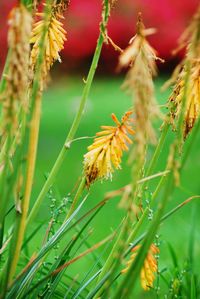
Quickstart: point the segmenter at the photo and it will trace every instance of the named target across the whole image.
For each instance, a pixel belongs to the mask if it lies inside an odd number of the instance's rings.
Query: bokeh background
[[[101,16],[101,0],[72,0],[65,17],[65,28],[68,33],[68,39],[62,54],[62,64],[56,63],[51,75],[52,79],[47,90],[44,95],[42,116],[36,173],[32,203],[38,194],[63,144],[80,101],[80,97],[84,86],[83,80],[86,76],[92,57],[98,35],[98,28]],[[149,37],[150,42],[157,50],[160,57],[165,59],[165,63],[159,66],[159,76],[155,81],[156,95],[160,104],[165,104],[171,90],[161,93],[160,88],[164,82],[170,75],[169,73],[180,60],[184,53],[180,53],[175,58],[170,53],[177,45],[177,40],[188,24],[200,0],[118,0],[114,8],[109,22],[108,31],[110,37],[122,48],[126,47],[130,39],[135,33],[135,25],[138,12],[142,12],[146,27],[153,27],[157,29],[157,33]],[[113,124],[109,116],[113,111],[120,118],[125,111],[131,106],[131,100],[120,87],[124,79],[124,73],[120,74],[116,73],[116,68],[118,55],[110,45],[104,45],[102,55],[82,121],[76,136],[94,136],[101,125]],[[167,243],[173,246],[182,266],[188,254],[189,243],[190,237],[194,230],[194,219],[197,219],[196,225],[200,225],[198,202],[189,205],[166,222],[159,232],[161,241],[161,267],[170,267],[172,263]],[[74,142],[59,174],[53,192],[57,196],[72,198],[82,172],[82,166],[83,156],[92,139]],[[200,162],[199,156],[200,140],[200,135],[194,144],[187,163],[186,163],[180,187],[174,193],[168,208],[174,207],[190,196],[200,192],[199,176]],[[99,241],[117,227],[124,212],[118,205],[120,198],[116,198],[110,201],[107,205],[95,219],[93,223],[94,232],[90,238],[91,242]],[[122,165],[122,170],[115,173],[112,181],[98,182],[92,187],[86,204],[85,209],[94,205],[103,198],[106,192],[117,189],[130,182],[130,167],[127,163],[127,156],[125,154]],[[0,69],[2,70],[6,55],[7,18],[10,10],[16,1],[0,1]],[[50,217],[50,201],[48,195],[35,222],[36,224]],[[162,158],[157,165],[157,171],[164,170],[168,153],[166,145],[162,153]],[[200,232],[196,230],[195,235],[197,241],[195,247],[196,258],[199,259],[200,253]],[[41,244],[44,233],[45,227],[35,240],[35,248]],[[79,263],[82,267],[90,262],[90,257]],[[173,133],[171,131],[165,144],[169,144],[173,137]],[[71,270],[76,273],[77,267]],[[196,263],[197,270],[200,265]],[[140,298],[146,298],[142,294]]]
[[[177,39],[183,31],[197,7],[199,0],[133,0],[118,0],[113,10],[109,23],[108,32],[113,41],[122,48],[126,47],[129,40],[135,33],[135,23],[138,12],[142,12],[146,27],[153,27],[157,29],[157,33],[151,36],[150,40],[152,44],[157,50],[160,56],[166,60],[165,67],[169,66],[175,58],[171,57],[171,52],[177,45]],[[68,39],[66,43],[65,48],[62,53],[63,61],[61,67],[66,73],[69,68],[77,70],[89,62],[95,47],[98,34],[98,27],[101,17],[101,0],[71,0],[69,8],[65,15],[65,27],[68,33]],[[18,2],[15,0],[0,1],[0,66],[2,67],[6,56],[7,24],[10,9]],[[104,46],[100,65],[101,69],[113,71],[117,60],[117,53],[113,50],[111,46]],[[180,52],[179,56],[183,55]]]

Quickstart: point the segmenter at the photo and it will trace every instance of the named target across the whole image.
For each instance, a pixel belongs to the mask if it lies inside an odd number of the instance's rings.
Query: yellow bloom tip
[[[97,138],[95,138],[93,144],[88,147],[88,152],[84,156],[84,170],[86,178],[86,184],[88,188],[92,182],[93,182],[97,179],[110,178],[111,180],[114,169],[120,169],[121,160],[123,151],[128,150],[127,144],[131,144],[132,140],[128,136],[128,134],[132,135],[135,133],[132,129],[130,116],[133,112],[128,110],[122,118],[121,123],[117,118],[115,114],[110,115],[117,126],[101,126],[102,131],[97,133],[96,134]]]

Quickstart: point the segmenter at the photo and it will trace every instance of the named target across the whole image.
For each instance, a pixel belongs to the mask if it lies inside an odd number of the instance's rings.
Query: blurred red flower
[[[109,23],[108,32],[110,37],[122,48],[126,47],[129,40],[135,33],[135,24],[138,11],[142,12],[144,21],[146,27],[152,27],[157,28],[157,33],[150,37],[151,44],[157,50],[160,57],[167,59],[171,58],[171,52],[177,45],[177,40],[180,35],[188,24],[197,7],[199,0],[128,0],[118,0],[113,10]],[[65,27],[68,33],[68,40],[62,55],[68,61],[74,61],[78,63],[81,60],[89,58],[93,53],[98,35],[98,28],[101,17],[101,6],[102,0],[71,0],[70,6],[66,14]],[[2,66],[5,59],[6,53],[7,18],[10,10],[15,4],[16,0],[1,1],[0,6],[0,65]],[[105,46],[103,51],[102,58],[106,64],[114,62],[117,55],[111,46]]]

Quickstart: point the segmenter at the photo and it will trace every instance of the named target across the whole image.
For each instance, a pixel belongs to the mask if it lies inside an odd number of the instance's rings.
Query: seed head
[[[128,134],[134,135],[131,125],[131,121],[130,117],[133,111],[128,111],[122,118],[121,123],[113,113],[112,118],[116,125],[117,126],[101,126],[102,131],[97,133],[93,144],[88,147],[88,152],[84,156],[84,168],[86,179],[86,183],[89,188],[91,183],[98,179],[108,178],[112,178],[113,168],[120,169],[121,158],[124,150],[128,150],[127,144],[131,144],[132,140],[128,136]]]
[[[13,133],[17,129],[18,125],[17,117],[18,113],[20,107],[27,110],[27,103],[26,99],[27,89],[29,81],[29,65],[30,47],[29,43],[31,32],[32,23],[32,19],[31,15],[24,6],[21,4],[11,11],[9,18],[8,45],[10,51],[8,71],[6,75],[6,85],[5,90],[1,96],[3,103],[3,118],[4,118],[2,126],[3,126],[2,130],[4,131],[5,127],[10,123],[13,129]]]
[[[155,279],[155,274],[153,273],[156,273],[158,268],[157,261],[155,257],[159,252],[159,250],[157,246],[153,244],[152,244],[148,252],[142,268],[140,274],[141,285],[144,290],[146,291],[150,290],[153,286],[153,283]],[[121,271],[123,272],[121,273],[126,273],[129,269],[131,265],[135,259],[138,250],[141,246],[142,245],[137,245],[132,249],[132,253],[128,262],[127,263],[127,267]]]
[[[122,53],[119,58],[119,68],[121,68],[129,66],[130,68],[127,74],[123,87],[127,89],[129,93],[133,96],[134,100],[134,107],[136,118],[136,140],[141,144],[145,144],[147,139],[151,143],[156,143],[156,135],[152,123],[152,119],[156,117],[162,117],[158,107],[155,99],[154,90],[153,78],[157,73],[157,68],[155,62],[157,58],[155,50],[151,47],[146,38],[149,35],[156,31],[152,28],[146,30],[142,21],[141,14],[139,14],[138,18],[136,35],[130,40],[130,44]]]

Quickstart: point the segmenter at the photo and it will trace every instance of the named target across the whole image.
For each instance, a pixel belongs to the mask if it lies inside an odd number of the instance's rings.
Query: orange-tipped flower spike
[[[93,182],[97,179],[112,178],[113,168],[120,169],[121,159],[123,151],[129,150],[127,144],[131,144],[132,140],[128,136],[128,134],[133,135],[134,133],[131,124],[132,119],[130,117],[133,111],[128,111],[122,118],[121,123],[117,118],[115,114],[112,114],[112,118],[116,125],[117,126],[101,126],[102,131],[97,133],[93,144],[88,147],[88,152],[84,156],[84,168],[86,179],[86,183],[88,187]]]
[[[60,52],[64,47],[64,43],[66,40],[66,32],[63,28],[63,24],[60,20],[64,18],[58,11],[59,7],[54,9],[53,9],[48,23],[47,30],[45,37],[45,45],[43,69],[43,78],[44,82],[47,79],[49,70],[55,61],[57,60],[61,63]],[[32,69],[34,69],[39,53],[39,46],[41,38],[43,33],[44,27],[44,19],[43,19],[34,24],[34,27],[32,32],[32,36],[30,42],[33,46],[31,53],[31,59]],[[38,16],[44,18],[44,14],[45,13],[37,13]]]
[[[159,250],[157,246],[153,244],[152,244],[148,252],[142,268],[140,274],[141,285],[144,290],[146,291],[150,290],[153,286],[153,283],[155,279],[155,272],[156,274],[158,268],[157,261],[155,257],[159,252]],[[132,253],[125,269],[122,270],[122,273],[126,273],[129,269],[130,266],[135,259],[138,249],[142,246],[140,245],[136,245],[132,250],[133,253]]]
[[[185,62],[182,68],[179,67],[180,71],[176,79],[176,83],[173,91],[169,99],[169,106],[171,117],[172,125],[179,116],[181,112],[184,95],[186,92],[186,105],[185,110],[183,132],[184,138],[186,138],[192,129],[196,121],[200,115],[200,51],[200,5],[199,8],[193,19],[191,23],[184,33],[180,40],[180,48],[187,45],[187,51],[186,55]],[[188,81],[186,87],[186,73],[187,71],[186,64],[190,65],[189,76]],[[173,78],[171,81],[173,82]]]

